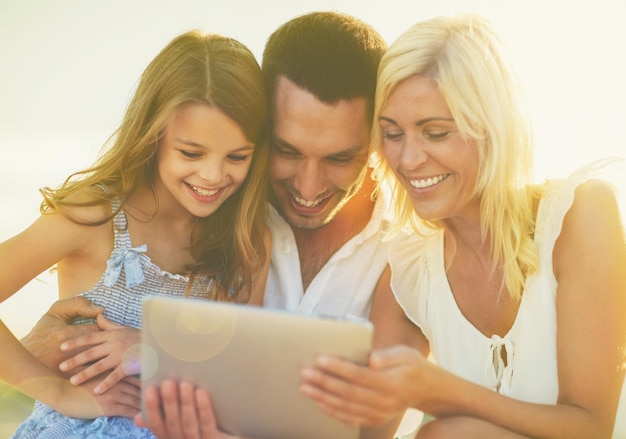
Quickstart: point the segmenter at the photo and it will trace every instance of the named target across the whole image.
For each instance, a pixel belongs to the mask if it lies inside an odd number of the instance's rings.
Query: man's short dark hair
[[[277,29],[269,38],[263,54],[262,69],[265,75],[269,99],[273,102],[278,78],[283,75],[301,88],[316,96],[322,102],[333,104],[339,101],[362,97],[367,100],[369,110],[372,115],[378,65],[387,45],[380,35],[370,26],[350,15],[332,12],[313,12],[295,18],[287,22]]]

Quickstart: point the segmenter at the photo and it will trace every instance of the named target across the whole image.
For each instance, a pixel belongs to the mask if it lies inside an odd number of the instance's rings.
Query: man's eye
[[[277,154],[283,157],[293,158],[298,156],[297,152],[292,150],[280,148],[281,147],[274,146],[273,151]]]
[[[345,164],[351,162],[353,158],[353,156],[341,156],[337,157],[328,157],[328,159],[327,160],[333,163],[340,164]]]

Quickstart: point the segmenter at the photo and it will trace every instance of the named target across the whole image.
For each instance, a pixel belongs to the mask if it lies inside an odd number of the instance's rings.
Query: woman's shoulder
[[[555,194],[566,191],[572,192],[595,191],[611,191],[615,193],[617,187],[625,183],[624,176],[626,173],[626,160],[615,157],[610,157],[589,163],[577,169],[564,178],[549,180],[544,185],[547,195]]]
[[[592,232],[597,233],[601,231],[597,229],[618,224],[624,220],[620,218],[619,197],[617,187],[609,181],[594,178],[585,181],[576,186],[571,206],[567,212],[566,219],[570,219],[564,224],[564,228],[570,223],[579,227],[588,233]]]
[[[581,205],[591,213],[596,209],[599,214],[602,210],[600,206],[612,203],[616,205],[623,203],[623,194],[619,193],[620,186],[626,184],[624,177],[626,169],[626,162],[621,159],[611,158],[590,163],[580,168],[564,178],[549,180],[541,188],[540,210],[538,214],[537,223],[539,229],[546,225],[551,225],[558,232],[566,214],[575,215],[574,211]]]
[[[624,213],[620,206],[623,202],[622,196],[619,192],[619,185],[605,165],[611,165],[610,171],[614,171],[623,164],[612,162],[602,162],[600,168],[597,162],[575,172],[568,178],[556,185],[557,189],[550,194],[550,201],[549,205],[551,212],[546,213],[546,224],[553,224],[555,242],[554,247],[554,258],[557,262],[563,257],[568,257],[573,254],[588,253],[594,252],[600,258],[602,250],[597,246],[602,242],[607,243],[612,240],[623,241]]]

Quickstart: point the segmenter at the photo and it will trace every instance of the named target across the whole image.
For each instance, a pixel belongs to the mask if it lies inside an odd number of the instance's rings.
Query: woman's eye
[[[452,131],[426,131],[425,130],[424,135],[427,139],[434,141],[439,141],[443,140],[448,137],[451,132]]]
[[[383,134],[383,138],[386,140],[392,140],[392,141],[401,139],[403,135],[403,133],[401,132],[390,132],[384,131]]]

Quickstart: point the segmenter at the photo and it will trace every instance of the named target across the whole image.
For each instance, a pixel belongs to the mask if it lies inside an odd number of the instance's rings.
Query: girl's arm
[[[77,257],[82,254],[88,254],[90,246],[94,239],[94,234],[102,233],[102,226],[94,227],[77,225],[60,214],[48,214],[42,216],[20,234],[0,244],[0,277],[3,281],[0,287],[0,300],[5,300],[42,272],[58,262],[70,256]],[[4,324],[0,324],[0,344],[4,352],[0,357],[0,378],[29,396],[47,404],[64,414],[76,417],[93,417],[105,414],[133,415],[136,409],[102,406],[87,390],[71,385],[58,370],[48,368],[25,349]]]
[[[62,371],[68,372],[70,381],[75,385],[79,385],[97,377],[100,382],[93,390],[95,394],[103,394],[127,376],[139,374],[139,360],[140,330],[120,326],[108,321],[104,316],[99,315],[97,325],[99,331],[91,332],[59,343],[63,352],[79,352],[65,359],[58,365]],[[262,307],[264,289],[269,268],[271,251],[271,236],[267,228],[265,232],[266,259],[261,269],[255,279],[249,303]]]
[[[334,358],[322,358],[316,368],[305,374],[305,393],[313,398],[330,414],[345,421],[365,425],[377,425],[395,416],[400,408],[410,406],[439,418],[424,428],[446,437],[462,437],[470,432],[481,438],[610,438],[613,427],[624,374],[624,346],[626,334],[626,253],[624,237],[615,197],[605,184],[590,182],[578,188],[574,202],[564,221],[561,234],[554,249],[554,271],[559,284],[557,294],[557,345],[559,392],[557,404],[533,404],[506,397],[481,386],[475,385],[428,362],[419,350],[402,347],[380,350],[374,353],[368,369]]]

